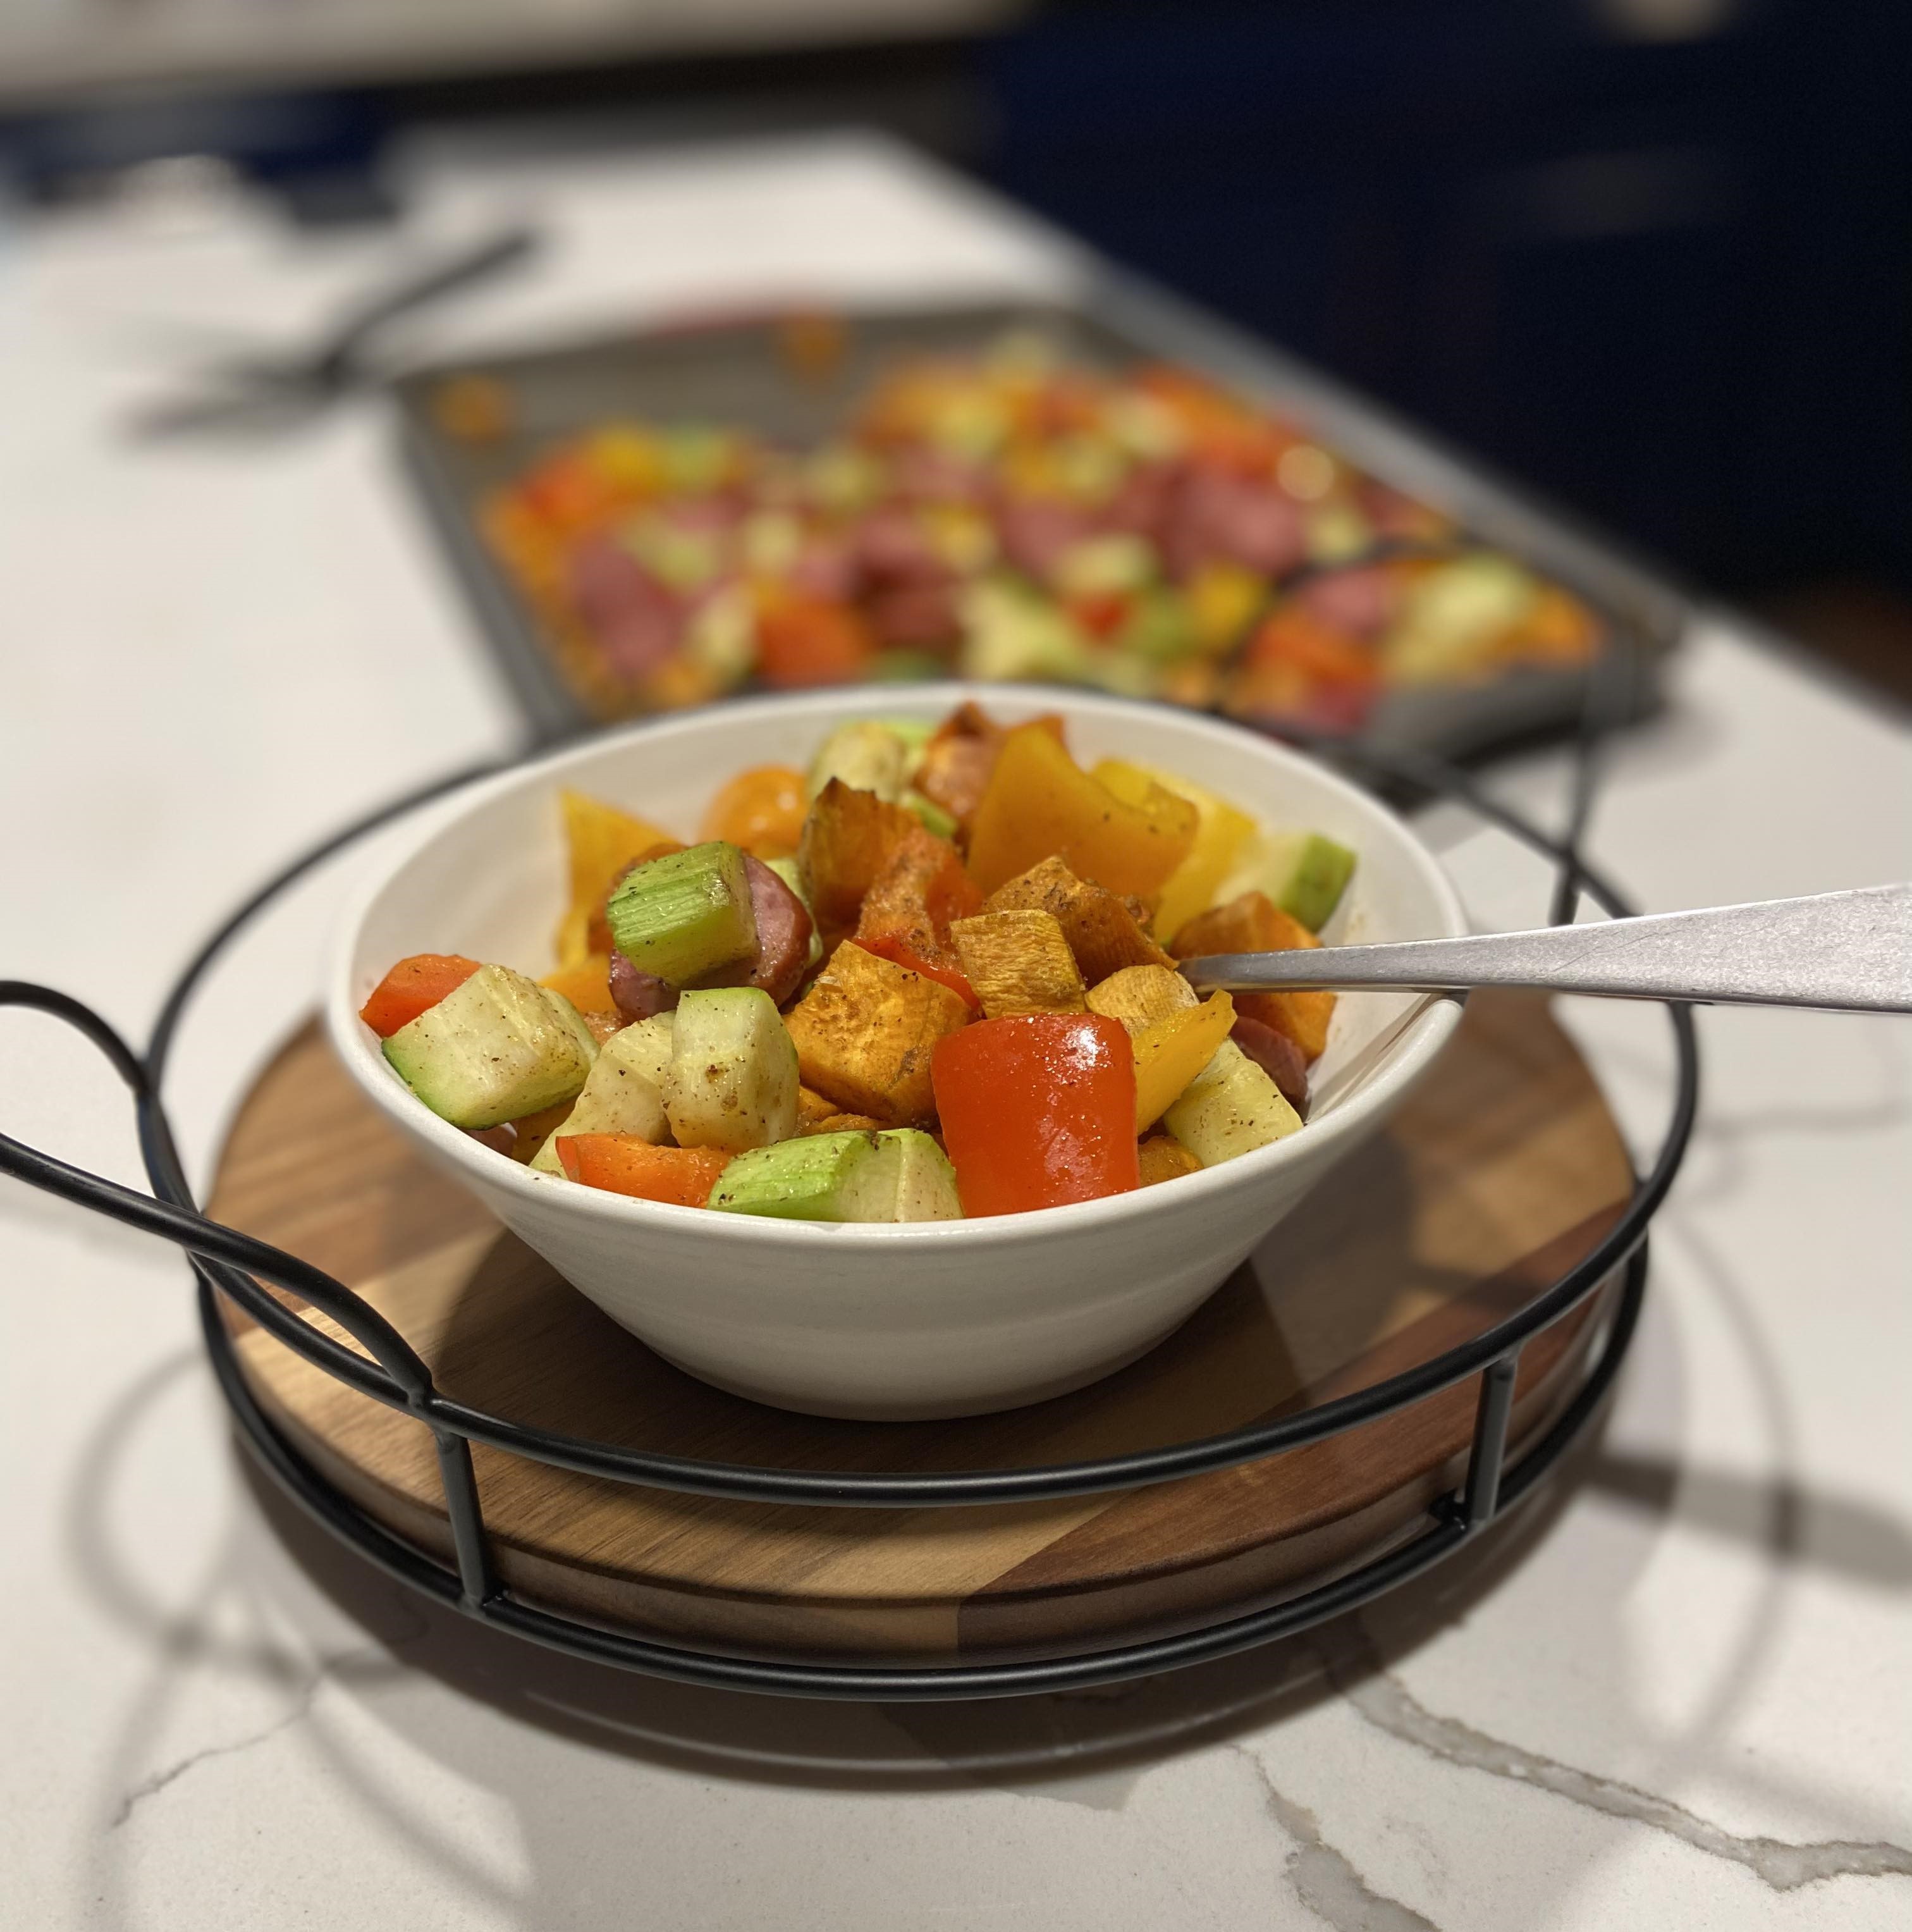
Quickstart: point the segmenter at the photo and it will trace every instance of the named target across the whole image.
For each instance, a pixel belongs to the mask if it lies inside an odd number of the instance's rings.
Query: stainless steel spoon
[[[1182,962],[1182,970],[1198,990],[1392,988],[1434,992],[1486,986],[1535,988],[1575,994],[1693,1003],[1783,1005],[1833,1011],[1912,1012],[1912,885],[1897,884],[1778,901],[1461,938],[1200,957]]]

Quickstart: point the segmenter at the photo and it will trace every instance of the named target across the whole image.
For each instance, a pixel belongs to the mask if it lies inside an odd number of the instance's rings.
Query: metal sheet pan
[[[777,347],[783,314],[723,319],[415,369],[394,385],[402,453],[490,647],[539,736],[559,737],[605,720],[564,670],[530,609],[487,548],[478,521],[483,502],[550,446],[609,417],[732,424],[778,440],[804,443],[830,434],[880,371],[902,357],[975,351],[1010,329],[1036,331],[1071,359],[1114,368],[1142,359],[1176,362],[1278,408],[1380,479],[1446,512],[1470,538],[1507,552],[1585,598],[1608,626],[1604,709],[1616,718],[1641,715],[1656,702],[1659,664],[1685,628],[1689,600],[1654,573],[1311,367],[1136,281],[1106,274],[1074,305],[1038,302],[841,312],[845,349],[827,377],[798,380]],[[1383,699],[1362,734],[1371,741],[1462,757],[1569,727],[1583,714],[1590,673],[1521,668],[1488,683],[1393,692]],[[504,436],[481,443],[453,438],[437,422],[431,400],[443,382],[459,374],[495,379],[512,397],[511,426]]]

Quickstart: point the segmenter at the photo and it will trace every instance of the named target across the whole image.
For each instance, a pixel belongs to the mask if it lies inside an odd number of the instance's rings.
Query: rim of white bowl
[[[328,955],[325,1020],[334,1052],[363,1091],[403,1130],[428,1141],[481,1184],[634,1233],[667,1228],[730,1243],[864,1247],[981,1246],[1074,1237],[1090,1228],[1197,1204],[1276,1177],[1284,1168],[1323,1155],[1356,1133],[1433,1061],[1459,1024],[1461,1001],[1437,997],[1410,1017],[1353,1095],[1322,1120],[1308,1122],[1299,1132],[1213,1168],[1118,1195],[1011,1214],[931,1222],[865,1223],[796,1221],[652,1202],[538,1174],[481,1144],[427,1109],[391,1072],[358,1016],[352,971],[361,928],[394,875],[461,818],[508,793],[550,781],[565,767],[625,745],[711,730],[766,715],[944,712],[967,700],[1003,710],[1139,718],[1190,736],[1242,746],[1341,795],[1404,846],[1441,908],[1446,930],[1428,937],[1461,937],[1469,929],[1458,896],[1446,872],[1404,819],[1371,794],[1290,746],[1233,723],[1143,700],[1038,686],[955,681],[916,686],[856,686],[733,700],[592,735],[460,788],[399,820],[389,836],[414,830],[349,896]]]

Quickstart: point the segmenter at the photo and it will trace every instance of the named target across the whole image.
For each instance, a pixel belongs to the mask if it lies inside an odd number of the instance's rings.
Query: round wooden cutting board
[[[1480,994],[1440,1063],[1382,1133],[1346,1162],[1189,1322],[1142,1360],[1088,1390],[1005,1414],[916,1424],[844,1423],[783,1412],[718,1392],[667,1364],[601,1313],[449,1180],[412,1157],[347,1084],[314,1026],[292,1039],[250,1094],[226,1148],[210,1211],[315,1262],[352,1285],[409,1336],[448,1396],[526,1424],[708,1460],[812,1468],[933,1470],[1061,1462],[1200,1438],[1370,1384],[1448,1349],[1503,1318],[1590,1249],[1625,1206],[1632,1178],[1618,1132],[1587,1069],[1538,998]],[[478,1445],[474,1457],[499,1574],[524,1598],[679,1644],[764,1656],[883,1664],[1060,1654],[1199,1625],[1292,1594],[1396,1540],[1463,1468],[1478,1386],[1472,1379],[1401,1413],[1251,1466],[1119,1494],[1026,1504],[886,1511],[777,1507],[686,1497],[574,1474]],[[451,1547],[432,1440],[424,1424],[349,1390],[229,1310],[242,1370],[266,1412],[325,1475],[399,1535],[448,1558]],[[1547,1426],[1578,1387],[1610,1286],[1524,1351],[1512,1450]]]

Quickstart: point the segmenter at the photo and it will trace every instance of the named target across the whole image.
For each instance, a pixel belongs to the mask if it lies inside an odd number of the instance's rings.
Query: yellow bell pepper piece
[[[1209,656],[1224,652],[1235,642],[1259,610],[1267,596],[1266,580],[1260,574],[1237,566],[1217,562],[1200,566],[1188,579],[1185,592],[1190,620],[1199,650]]]
[[[1144,1028],[1131,1041],[1137,1082],[1137,1130],[1139,1136],[1154,1125],[1202,1072],[1230,1036],[1236,1018],[1232,1000],[1227,992],[1216,992],[1200,1006],[1173,1014]]]
[[[1036,723],[1009,732],[972,822],[968,868],[985,895],[1050,856],[1059,857],[1077,877],[1102,885],[1114,893],[1152,900],[1182,862],[1194,841],[1199,814],[1191,804],[1158,784],[1136,802],[1119,799],[1077,765],[1047,728]]]
[[[1185,922],[1208,908],[1245,843],[1257,831],[1256,822],[1227,801],[1173,772],[1123,760],[1104,760],[1095,767],[1092,776],[1119,797],[1133,803],[1146,788],[1165,789],[1194,806],[1198,814],[1195,837],[1186,856],[1162,888],[1155,920],[1155,930],[1166,944]]]
[[[560,791],[560,804],[569,856],[570,904],[556,934],[556,946],[560,967],[577,966],[589,956],[586,935],[589,921],[619,871],[640,854],[660,844],[677,843],[672,836],[647,822],[567,788]]]

